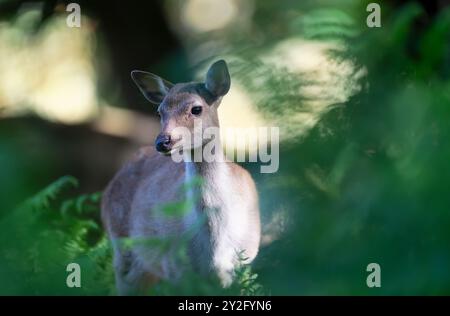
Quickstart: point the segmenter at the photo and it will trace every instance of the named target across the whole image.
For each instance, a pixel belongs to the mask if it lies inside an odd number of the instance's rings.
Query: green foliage
[[[418,4],[412,4],[383,15],[383,27],[379,29],[362,29],[357,45],[350,47],[350,54],[366,68],[367,76],[362,80],[365,88],[343,105],[327,113],[304,140],[282,144],[279,178],[280,182],[270,187],[270,191],[263,188],[262,199],[270,194],[270,205],[277,209],[279,202],[289,211],[289,228],[282,239],[272,244],[260,253],[256,267],[262,284],[274,294],[329,294],[336,295],[359,294],[369,295],[412,294],[446,294],[450,289],[448,243],[450,236],[448,229],[450,200],[446,191],[450,184],[450,176],[447,165],[450,152],[448,145],[450,112],[450,74],[448,66],[450,54],[448,20],[448,9],[440,12],[428,26],[417,29],[418,20],[423,18],[424,12]],[[382,273],[382,288],[371,289],[366,286],[366,266],[372,262],[380,263]],[[261,176],[260,184],[269,179]]]
[[[112,266],[112,254],[109,241],[99,223],[99,204],[102,193],[85,194],[73,197],[64,197],[65,193],[78,184],[76,178],[65,176],[52,183],[29,199],[14,211],[10,218],[0,223],[3,237],[14,231],[23,242],[7,243],[5,237],[1,248],[2,256],[7,259],[0,264],[0,272],[15,277],[12,279],[4,278],[4,286],[5,294],[11,294],[11,289],[17,294],[58,294],[75,295],[110,294],[115,293],[115,287]],[[237,295],[235,294],[250,295],[259,294],[261,287],[256,281],[256,274],[252,273],[249,266],[244,265],[236,271],[236,286],[226,290],[222,288],[216,278],[206,278],[187,268],[185,275],[175,284],[163,281],[150,291],[151,295],[197,294],[201,295],[220,294]],[[193,231],[188,231],[186,236],[177,235],[169,238],[121,238],[122,246],[130,248],[142,246],[160,250],[161,254],[171,252],[188,267],[188,258],[186,254],[187,242]],[[65,266],[72,262],[79,263],[81,270],[82,288],[67,288],[65,283],[67,275]],[[185,210],[184,203],[169,206]],[[196,180],[190,185],[199,185],[202,181]],[[18,282],[19,288],[9,282]],[[174,214],[179,214],[181,210],[176,210]],[[171,212],[168,216],[174,216]]]
[[[240,256],[241,263],[235,271],[233,284],[228,288],[223,288],[216,277],[205,277],[204,275],[200,275],[188,267],[189,266],[187,260],[186,262],[184,274],[176,283],[171,283],[163,281],[158,284],[150,291],[150,295],[227,295],[253,296],[258,295],[266,295],[265,290],[258,280],[258,275],[254,272],[249,264],[244,263],[245,259],[244,257]]]
[[[43,190],[34,196],[25,203],[25,207],[35,209],[33,210],[49,209],[50,205],[49,205],[51,201],[55,199],[60,192],[69,187],[74,187],[78,185],[78,181],[74,178],[70,176],[65,176],[51,184]]]
[[[332,41],[347,40],[353,38],[360,34],[352,17],[348,14],[341,10],[329,8],[327,9],[320,9],[312,10],[296,20],[291,24],[293,31],[301,32],[305,38],[317,40],[334,40]]]
[[[5,261],[1,263],[0,271],[9,277],[4,277],[4,287],[5,293],[11,294],[11,288],[18,294],[109,294],[113,288],[113,283],[111,263],[111,252],[109,243],[99,223],[99,209],[100,193],[88,194],[72,198],[61,198],[64,193],[77,185],[77,180],[69,176],[65,176],[54,182],[25,202],[0,223],[1,227],[2,241],[1,250]],[[81,267],[83,284],[81,288],[68,289],[66,285],[66,265],[72,262],[78,263]],[[7,243],[7,235],[15,236],[15,243]]]
[[[360,80],[362,90],[325,114],[321,113],[320,120],[305,137],[282,142],[280,150],[280,171],[276,174],[253,174],[257,181],[264,221],[279,210],[286,214],[284,235],[261,249],[252,267],[242,264],[236,272],[236,281],[230,289],[222,289],[216,279],[207,279],[189,270],[177,284],[161,282],[148,293],[152,295],[269,294],[303,295],[328,294],[333,295],[448,294],[450,290],[450,255],[448,249],[450,238],[449,186],[450,126],[450,9],[441,10],[435,17],[427,16],[419,4],[411,3],[402,7],[390,8],[387,3],[382,5],[382,28],[368,29],[365,24],[365,1],[292,1],[256,1],[251,27],[244,32],[223,33],[219,30],[202,34],[202,38],[214,35],[219,37],[210,47],[218,46],[221,53],[236,57],[230,64],[234,80],[243,86],[266,118],[275,119],[283,117],[280,127],[287,123],[286,118],[312,110],[304,102],[312,101],[298,92],[306,86],[317,84],[314,78],[305,78],[291,71],[265,62],[268,53],[284,40],[307,39],[318,43],[339,42],[346,51],[329,51],[335,61],[352,60],[366,73]],[[0,195],[5,202],[0,217],[0,294],[114,294],[111,249],[99,221],[99,193],[71,197],[67,194],[78,182],[73,178],[64,176],[12,211],[9,195],[22,196],[26,174],[36,178],[42,175],[31,167],[24,169],[15,160],[24,160],[23,155],[16,155],[9,127],[0,126],[4,136],[0,145],[0,161],[3,167]],[[173,249],[182,261],[186,259],[186,245],[178,235],[167,239],[123,239],[124,247],[146,246]],[[82,269],[82,289],[66,288],[66,264],[78,262]],[[366,267],[371,261],[381,265],[382,288],[370,289],[366,286]],[[169,217],[181,216],[192,204],[188,200],[160,208]],[[35,168],[40,170],[49,163],[45,156]],[[208,45],[190,45],[204,49]]]
[[[263,287],[258,281],[258,274],[254,273],[252,269],[250,264],[245,263],[246,258],[243,253],[239,254],[240,263],[239,267],[235,270],[235,281],[234,286],[239,294],[246,296],[260,296],[265,294]]]

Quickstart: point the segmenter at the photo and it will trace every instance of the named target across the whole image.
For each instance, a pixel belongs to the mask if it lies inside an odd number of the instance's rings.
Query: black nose
[[[171,139],[169,135],[165,134],[161,134],[156,138],[155,143],[156,149],[158,152],[165,153],[169,152],[171,149]]]

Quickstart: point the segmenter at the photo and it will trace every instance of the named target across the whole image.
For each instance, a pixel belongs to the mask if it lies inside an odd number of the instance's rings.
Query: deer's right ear
[[[131,77],[147,100],[155,104],[160,104],[166,95],[173,86],[173,84],[151,73],[142,71],[135,70],[131,72]]]

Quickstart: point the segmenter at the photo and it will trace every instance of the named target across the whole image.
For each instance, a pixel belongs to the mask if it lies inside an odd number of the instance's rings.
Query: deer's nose
[[[170,135],[165,134],[161,134],[156,138],[155,143],[156,149],[158,152],[165,153],[169,152],[171,149],[171,139]]]

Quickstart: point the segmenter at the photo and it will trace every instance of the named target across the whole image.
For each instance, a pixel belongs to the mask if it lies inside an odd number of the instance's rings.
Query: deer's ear
[[[229,91],[230,87],[230,77],[226,63],[224,60],[220,60],[211,65],[208,71],[206,77],[205,85],[207,90],[212,94],[217,97],[223,96]]]
[[[173,85],[173,84],[151,73],[142,71],[135,70],[131,72],[131,77],[147,100],[155,104],[160,104],[170,89]]]

